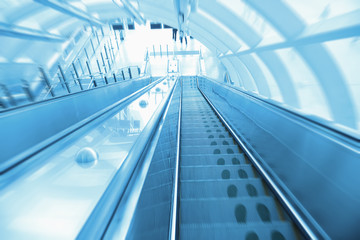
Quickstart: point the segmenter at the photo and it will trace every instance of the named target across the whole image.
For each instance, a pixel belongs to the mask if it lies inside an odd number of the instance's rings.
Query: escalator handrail
[[[231,126],[226,120],[223,116],[212,103],[210,99],[209,99],[200,88],[197,80],[197,86],[199,90],[205,99],[220,119],[235,140],[242,149],[251,162],[258,171],[261,176],[270,187],[274,193],[280,201],[288,211],[295,222],[300,228],[305,235],[310,239],[328,239],[327,235],[315,221],[307,214],[302,212],[295,207],[293,203],[289,201],[284,192],[273,179],[268,172],[263,166],[255,157],[252,153],[236,133]]]
[[[76,239],[102,239],[104,236],[116,211],[117,206],[119,205],[129,183],[132,178],[136,178],[133,174],[139,162],[144,156],[149,145],[152,141],[151,140],[156,132],[156,128],[165,110],[170,103],[170,99],[173,95],[176,84],[175,82],[167,98],[162,102],[148,122],[140,135],[133,145],[127,156],[120,167],[117,171],[90,215],[83,226]]]
[[[174,169],[173,180],[172,194],[171,211],[169,229],[169,235],[168,239],[173,240],[178,239],[178,233],[179,205],[179,172],[180,150],[181,147],[180,142],[181,124],[182,102],[182,79],[180,79],[180,86],[181,88],[180,93],[179,114],[178,119],[177,140],[177,144],[176,157]]]

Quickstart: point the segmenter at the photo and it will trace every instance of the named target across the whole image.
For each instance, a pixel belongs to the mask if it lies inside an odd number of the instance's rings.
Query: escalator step
[[[181,147],[188,146],[211,146],[215,145],[220,146],[235,145],[235,143],[233,139],[231,138],[219,138],[215,139],[203,138],[199,138],[195,139],[186,139],[182,140],[181,145]]]
[[[296,236],[294,235],[293,228],[291,224],[287,222],[274,221],[270,224],[260,224],[256,223],[240,224],[231,224],[227,223],[221,224],[181,224],[180,231],[180,239],[187,239],[191,240],[196,239],[203,240],[228,239],[251,240],[289,240],[296,239]]]
[[[181,154],[183,155],[196,154],[202,154],[200,155],[207,154],[212,154],[216,155],[223,154],[238,154],[240,153],[240,149],[235,145],[230,145],[226,146],[222,145],[219,146],[215,145],[211,145],[209,146],[205,146],[201,147],[195,146],[182,146],[181,150]]]
[[[213,133],[199,132],[195,132],[193,133],[181,133],[181,138],[185,140],[189,139],[200,138],[206,138],[210,139],[217,138],[228,138],[232,136],[227,132],[223,132],[217,133],[218,132]]]
[[[233,180],[242,179],[254,178],[258,177],[254,174],[253,168],[249,165],[234,165],[212,166],[203,166],[200,165],[196,166],[181,166],[181,170],[180,177],[181,180],[206,180],[211,179],[215,180],[228,179],[235,179]]]
[[[239,153],[241,154],[225,154],[213,155],[215,154],[207,155],[182,155],[181,158],[181,166],[205,166],[230,165],[234,165],[247,164],[247,163],[244,156],[244,154]]]
[[[210,121],[203,121],[199,122],[189,122],[185,124],[182,124],[182,129],[193,128],[201,128],[205,130],[205,128],[208,129],[217,128],[221,128],[221,127],[225,130],[222,124],[220,123],[213,123]]]
[[[197,134],[206,133],[208,134],[207,138],[210,134],[221,134],[225,136],[225,137],[230,136],[228,132],[225,130],[221,128],[217,128],[215,129],[207,127],[204,127],[200,126],[202,127],[192,128],[186,128],[182,129],[181,133],[184,134]]]
[[[236,222],[245,224],[251,222],[270,223],[273,221],[281,221],[275,205],[274,200],[270,197],[264,196],[260,196],[255,198],[251,197],[242,197],[241,199],[224,197],[226,198],[207,198],[185,199],[181,198],[181,222],[185,224],[190,223],[194,223],[198,224],[203,223],[236,223]]]
[[[188,198],[192,199],[197,198],[224,198],[229,197],[234,198],[249,197],[253,197],[266,196],[263,186],[260,180],[252,178],[253,179],[227,180],[185,180],[181,181],[181,196],[183,200]],[[197,189],[197,191],[193,191],[193,189]]]

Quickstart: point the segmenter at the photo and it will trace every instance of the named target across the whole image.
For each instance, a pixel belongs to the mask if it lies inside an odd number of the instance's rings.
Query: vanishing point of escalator
[[[195,78],[184,78],[183,85],[181,136],[180,181],[180,198],[179,229],[180,239],[237,239],[252,240],[263,239],[280,240],[301,239],[300,235],[289,218],[255,170],[239,147],[198,90]]]

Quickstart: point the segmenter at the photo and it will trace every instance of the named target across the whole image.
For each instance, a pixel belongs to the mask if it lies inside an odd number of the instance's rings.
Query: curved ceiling
[[[360,2],[356,0],[346,0],[342,1],[328,0],[311,1],[279,0],[266,1],[256,0],[136,0],[3,0],[0,4],[0,45],[8,47],[0,50],[0,62],[20,62],[25,60],[45,65],[48,58],[35,53],[46,46],[48,50],[47,56],[63,50],[63,43],[85,24],[99,25],[123,18],[134,18],[138,23],[143,18],[153,21],[158,21],[174,27],[180,27],[197,39],[214,52],[229,73],[235,85],[246,91],[272,101],[287,108],[352,134],[360,134],[360,77],[355,62],[360,62]],[[180,14],[184,14],[184,23],[180,22]],[[38,36],[31,39],[31,35]]]

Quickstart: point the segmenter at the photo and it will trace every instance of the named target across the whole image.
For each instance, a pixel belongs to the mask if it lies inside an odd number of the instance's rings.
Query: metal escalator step
[[[185,101],[182,106],[183,106],[183,109],[189,109],[198,108],[211,109],[210,106],[205,106],[207,105],[203,103],[197,104],[192,104],[191,102]],[[194,100],[197,101],[199,102],[199,100]]]
[[[197,127],[185,128],[181,130],[181,134],[196,134],[207,133],[208,135],[213,134],[222,134],[226,137],[230,135],[229,134],[225,129],[221,128],[212,128],[204,126],[201,126]]]
[[[204,115],[207,113],[213,113],[211,109],[209,108],[202,108],[198,107],[200,108],[184,108],[182,109],[183,115],[188,116],[193,116],[194,113],[197,113],[197,117],[202,117],[201,114],[205,114]]]
[[[203,111],[196,110],[192,110],[190,111],[183,111],[182,118],[183,121],[186,122],[193,120],[199,119],[204,120],[218,120],[218,118],[214,112],[211,112],[211,110],[207,110],[206,113]]]
[[[181,181],[181,195],[182,199],[207,198],[225,198],[227,197],[232,198],[253,197],[266,196],[262,182],[258,179],[251,178],[251,179],[222,180],[193,180]],[[196,189],[196,191],[193,190]]]
[[[218,146],[219,145],[208,145],[210,146],[205,146],[201,147],[197,146],[183,146],[181,150],[181,155],[196,154],[212,154],[216,155],[223,154],[236,154],[240,153],[240,150],[238,146],[236,145],[225,145],[227,146],[222,145]]]
[[[215,132],[208,133],[204,132],[195,132],[193,133],[181,133],[181,138],[187,140],[185,139],[202,138],[206,138],[210,139],[217,138],[228,138],[232,136],[227,132],[223,132],[219,133]]]
[[[204,166],[198,165],[200,166],[181,166],[181,170],[180,177],[181,180],[203,180],[214,179],[212,180],[221,179],[239,179],[256,178],[253,169],[250,165],[234,165],[212,166]]]
[[[197,119],[206,120],[216,120],[217,116],[216,117],[215,113],[200,113],[198,112],[195,116],[194,111],[192,112],[184,112],[182,113],[182,117],[183,121],[182,121],[185,125],[188,122],[192,122],[194,120],[199,120]],[[203,119],[204,118],[206,119]]]
[[[219,126],[223,126],[220,120],[216,119],[210,119],[210,116],[207,120],[206,117],[204,117],[205,119],[202,118],[198,119],[192,119],[187,120],[187,124],[183,124],[182,126],[182,130],[184,128],[195,128],[192,126],[194,123],[195,127],[203,127],[207,126],[212,127],[215,125]]]
[[[202,123],[201,122],[199,123],[194,122],[194,123],[186,125],[183,125],[181,131],[184,132],[184,130],[189,130],[200,129],[204,131],[205,133],[207,129],[214,130],[215,133],[215,130],[220,130],[224,132],[228,131],[220,124],[222,123],[212,122],[208,122],[206,121]]]
[[[220,122],[220,121],[217,117],[213,116],[200,116],[199,114],[197,115],[193,115],[183,116],[182,119],[184,122],[192,122],[196,121],[194,122],[209,121],[215,121]]]
[[[212,109],[205,110],[205,109],[200,110],[196,109],[183,109],[182,113],[184,117],[197,116],[208,116],[210,114],[212,116],[216,116],[216,115],[212,110]]]
[[[293,226],[287,222],[275,221],[270,224],[266,223],[262,223],[234,224],[227,223],[223,224],[181,224],[180,231],[180,239],[193,240],[216,240],[229,239],[252,240],[291,240],[296,239],[296,236],[294,235]]]
[[[219,119],[215,119],[215,117],[213,116],[200,116],[196,117],[185,117],[187,118],[182,120],[185,121],[189,123],[202,123],[207,124],[212,123],[216,123],[221,125],[221,121]],[[182,127],[183,127],[187,126],[183,124]]]
[[[184,118],[188,118],[186,120],[184,119],[181,126],[182,128],[184,127],[188,127],[194,125],[195,125],[196,128],[199,125],[203,124],[205,125],[211,123],[211,121],[217,121],[218,124],[221,125],[220,123],[222,123],[217,119],[215,119],[215,115],[209,114],[198,114],[197,116],[193,116],[189,114],[186,116],[185,114]]]
[[[181,158],[180,165],[183,166],[216,166],[221,165],[219,166],[228,165],[239,165],[248,164],[246,160],[245,159],[244,154],[240,153],[241,154],[226,154],[212,155],[214,154],[208,155],[182,155]]]
[[[234,139],[229,137],[227,138],[221,138],[213,139],[205,138],[185,139],[181,141],[181,145],[182,147],[185,146],[215,146],[213,145],[221,146],[234,145],[235,143]]]
[[[185,199],[181,198],[181,221],[183,224],[192,223],[233,223],[246,224],[250,222],[268,223],[281,220],[277,209],[273,199],[270,197],[264,196],[260,196],[256,198],[250,197],[244,197],[240,199],[234,198],[223,198]]]
[[[184,105],[184,109],[183,107],[184,110],[189,109],[201,109],[210,110],[211,108],[210,106],[205,103],[202,103],[198,104],[188,104]]]

